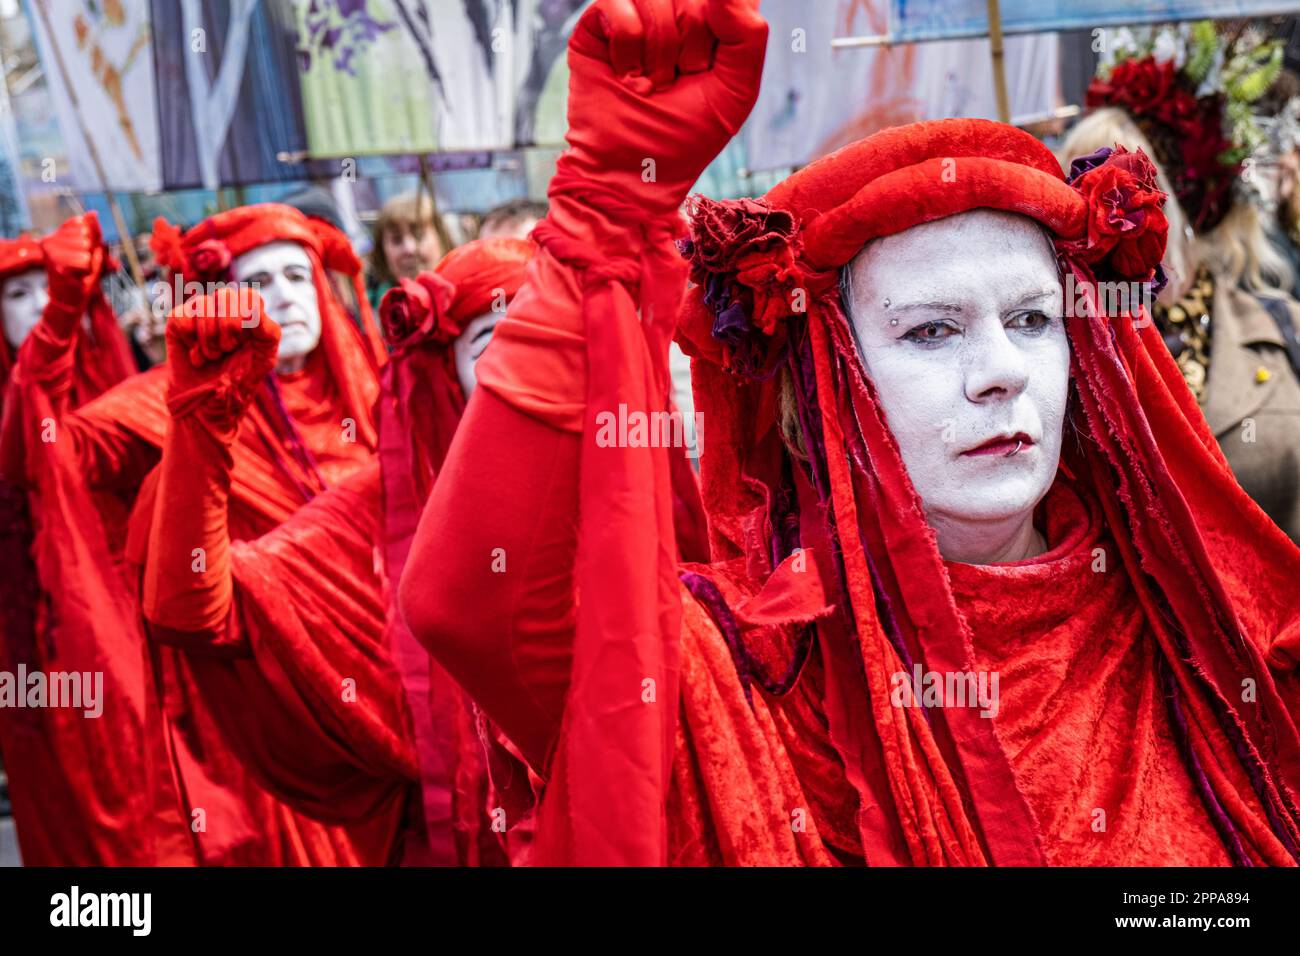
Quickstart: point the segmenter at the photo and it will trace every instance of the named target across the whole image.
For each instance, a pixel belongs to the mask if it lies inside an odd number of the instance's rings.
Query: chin
[[[1051,485],[1051,479],[1035,474],[1029,475],[1022,474],[962,483],[961,488],[950,488],[933,499],[923,496],[926,513],[947,515],[959,521],[997,522],[1009,520],[1032,511],[1046,495]]]
[[[304,337],[293,336],[282,340],[276,356],[280,360],[285,360],[305,356],[314,349],[315,343],[311,342]]]

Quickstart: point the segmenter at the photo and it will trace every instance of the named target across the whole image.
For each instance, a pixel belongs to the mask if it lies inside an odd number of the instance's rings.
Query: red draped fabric
[[[7,474],[0,481],[0,670],[16,681],[21,667],[25,673],[102,675],[98,717],[76,708],[19,708],[10,700],[0,710],[0,751],[4,756],[22,856],[27,864],[131,865],[151,861],[154,852],[147,834],[140,831],[148,813],[143,801],[145,772],[138,748],[131,745],[142,736],[143,682],[138,654],[123,654],[121,646],[86,640],[88,613],[99,606],[109,618],[124,613],[115,600],[117,582],[114,569],[89,568],[82,588],[76,573],[88,563],[86,551],[65,552],[61,557],[34,547],[33,511],[40,514],[53,498],[56,509],[71,499],[88,505],[79,488],[53,486],[33,510],[26,489]],[[135,371],[129,349],[103,294],[95,294],[75,335],[66,402],[73,407],[86,403]],[[0,280],[45,265],[42,244],[31,238],[0,241]],[[15,356],[9,344],[0,342],[0,409],[17,418],[24,414],[7,393]],[[95,502],[110,516],[111,533],[120,534],[126,511],[106,495]],[[26,412],[37,421],[53,420],[49,402]],[[68,536],[57,520],[42,540]],[[52,613],[58,607],[70,607],[72,614],[63,618]],[[26,696],[28,688],[18,685],[16,694]],[[51,456],[68,450],[50,446]]]
[[[190,592],[191,580],[151,564],[146,584],[153,634],[174,647],[194,666],[218,667],[229,686],[222,696],[241,705],[212,708],[221,735],[263,784],[289,804],[319,820],[368,826],[364,858],[371,863],[498,865],[507,862],[491,817],[483,730],[466,696],[412,638],[395,612],[393,587],[424,499],[434,482],[464,406],[450,346],[468,321],[507,302],[517,288],[533,247],[519,240],[491,240],[462,246],[417,282],[405,283],[385,299],[383,319],[393,353],[382,374],[382,391],[377,407],[378,457],[322,493],[266,535],[236,535],[232,511],[230,560],[217,573],[229,575],[229,587]],[[194,486],[178,482],[159,504],[159,516],[210,506],[186,494]],[[207,483],[217,489],[223,480],[221,462],[209,459]],[[184,456],[163,467],[183,478],[187,472]]]
[[[37,559],[68,586],[52,596],[52,613],[88,647],[123,661],[145,662],[139,690],[144,728],[141,745],[118,743],[107,751],[143,754],[149,786],[134,786],[136,821],[140,794],[149,799],[142,818],[153,823],[154,860],[165,862],[284,864],[365,863],[373,823],[355,829],[325,825],[294,811],[259,785],[216,731],[215,710],[226,707],[233,665],[223,661],[192,661],[168,647],[147,645],[140,615],[135,568],[144,562],[156,482],[145,477],[157,462],[168,427],[164,367],[136,376],[73,412],[66,403],[70,370],[58,344],[43,336],[39,325],[20,355],[11,384],[2,449],[5,474],[20,478],[31,490]],[[247,207],[204,222],[201,242],[221,237],[229,257],[279,237],[302,243],[312,259],[322,318],[322,342],[302,373],[269,383],[256,397],[234,446],[230,528],[236,538],[264,535],[329,484],[357,468],[372,456],[375,443],[370,407],[378,391],[378,348],[372,321],[364,342],[331,295],[321,267],[322,257],[337,259],[337,244],[321,239],[323,228],[286,207]],[[113,534],[110,517],[91,497],[96,490],[113,491],[135,511],[128,543]],[[188,236],[176,239],[166,265],[187,275],[197,244]],[[61,440],[42,441],[42,427],[53,420]],[[356,441],[342,439],[349,421]],[[136,842],[148,827],[129,830]]]

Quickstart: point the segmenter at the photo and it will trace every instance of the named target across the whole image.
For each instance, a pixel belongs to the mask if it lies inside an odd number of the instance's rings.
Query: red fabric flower
[[[218,240],[209,239],[199,243],[189,254],[188,259],[191,270],[199,277],[212,278],[225,275],[229,270],[232,260],[231,252],[226,244]]]
[[[1086,95],[1087,106],[1111,105],[1123,107],[1135,116],[1159,115],[1173,109],[1169,101],[1177,89],[1177,73],[1171,60],[1159,64],[1152,56],[1138,60],[1126,60],[1116,65],[1106,80],[1095,79],[1090,85]]]
[[[380,306],[380,318],[386,340],[396,350],[429,339],[445,344],[453,340],[461,330],[448,320],[447,313],[455,294],[455,286],[434,273],[423,272],[415,280],[403,279],[384,294]]]
[[[744,198],[736,200],[716,201],[697,195],[692,201],[690,238],[683,249],[697,273],[728,277],[746,293],[750,325],[767,335],[773,335],[779,321],[794,312],[806,310],[808,302],[821,288],[810,288],[812,278],[797,261],[801,242],[793,215],[788,211],[771,207],[764,201]]]
[[[1088,230],[1084,238],[1061,244],[1062,250],[1092,267],[1104,261],[1112,273],[1122,278],[1143,281],[1151,279],[1164,254],[1169,224],[1162,210],[1165,196],[1157,185],[1155,168],[1143,151],[1131,152],[1119,145],[1105,161],[1083,173],[1072,183],[1088,203]]]

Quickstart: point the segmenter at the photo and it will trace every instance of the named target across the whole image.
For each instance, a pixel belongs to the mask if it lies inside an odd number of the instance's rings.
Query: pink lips
[[[1032,447],[1035,443],[1022,431],[1009,436],[998,436],[982,444],[962,453],[963,456],[1009,456]]]

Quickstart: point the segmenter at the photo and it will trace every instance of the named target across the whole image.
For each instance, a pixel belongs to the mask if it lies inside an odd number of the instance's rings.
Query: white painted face
[[[27,336],[38,323],[49,300],[47,273],[40,267],[18,273],[5,280],[0,288],[0,303],[3,313],[3,330],[6,341],[15,352],[21,346]]]
[[[264,301],[267,314],[282,328],[277,357],[282,360],[308,354],[318,345],[321,336],[322,322],[311,262],[303,245],[292,241],[275,241],[257,247],[235,258],[232,265],[235,278],[239,283],[256,284]]]
[[[466,399],[468,399],[476,385],[475,365],[490,342],[496,326],[504,316],[504,312],[489,312],[472,319],[453,343],[453,353],[457,375]]]
[[[1043,229],[1027,218],[990,210],[979,210],[924,224],[868,244],[850,265],[851,318],[867,373],[874,382],[885,417],[945,558],[970,563],[992,562],[1019,529],[1032,534],[1032,511],[1050,488],[1057,470],[1068,390],[1069,350],[1061,311],[1063,292],[1055,259]]]

